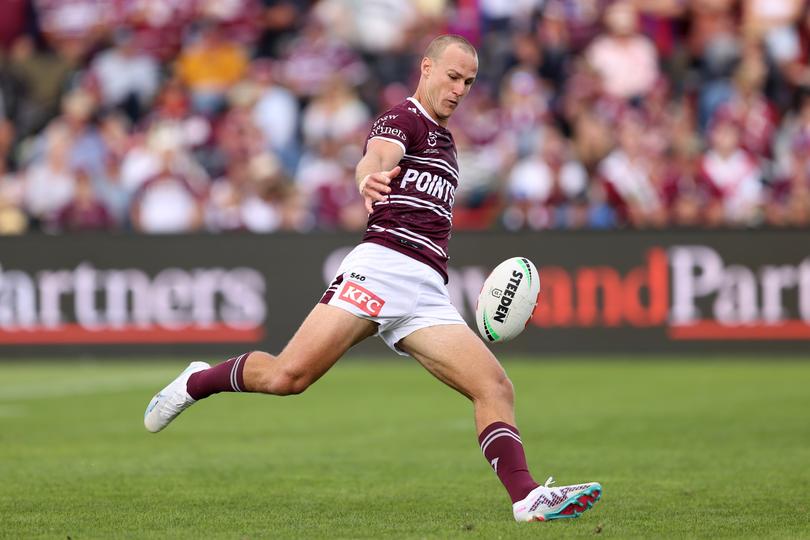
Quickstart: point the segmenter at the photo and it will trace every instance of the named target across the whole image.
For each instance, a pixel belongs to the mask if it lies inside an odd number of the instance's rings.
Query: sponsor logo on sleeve
[[[340,299],[354,305],[366,313],[371,316],[378,316],[385,301],[373,293],[356,283],[348,280],[344,285],[339,296]]]

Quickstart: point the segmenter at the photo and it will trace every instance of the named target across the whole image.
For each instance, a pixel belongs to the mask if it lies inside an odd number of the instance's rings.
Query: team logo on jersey
[[[427,140],[428,144],[432,147],[436,145],[437,143],[437,132],[433,131],[428,133]]]
[[[358,284],[348,280],[344,285],[339,296],[340,299],[356,306],[366,313],[371,316],[378,316],[385,302],[379,297]]]
[[[413,113],[416,114],[418,113],[418,110],[414,107],[408,107],[408,110]]]

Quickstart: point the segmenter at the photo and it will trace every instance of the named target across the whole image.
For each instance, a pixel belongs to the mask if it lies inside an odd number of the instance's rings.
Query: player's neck
[[[417,88],[412,98],[419,102],[421,106],[423,111],[426,113],[439,125],[446,128],[447,126],[447,119],[443,120],[438,118],[425,93],[420,90],[422,89]]]

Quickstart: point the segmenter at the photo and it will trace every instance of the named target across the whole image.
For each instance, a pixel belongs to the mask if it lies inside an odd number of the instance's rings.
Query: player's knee
[[[272,393],[278,395],[296,395],[305,391],[314,381],[306,372],[292,368],[283,368],[276,376],[272,384],[273,388]]]
[[[514,403],[514,388],[512,382],[504,372],[502,372],[493,379],[490,391],[491,395],[500,402]]]

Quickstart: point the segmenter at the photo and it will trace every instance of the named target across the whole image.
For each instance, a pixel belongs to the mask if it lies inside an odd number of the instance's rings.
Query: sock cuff
[[[250,351],[236,358],[230,370],[230,381],[233,391],[238,392],[244,392],[244,381],[243,374],[245,362],[250,353]]]
[[[508,437],[518,442],[522,447],[522,441],[519,432],[515,427],[503,422],[494,422],[486,427],[481,433],[478,438],[481,449],[485,454],[488,446],[497,439],[504,437]]]

